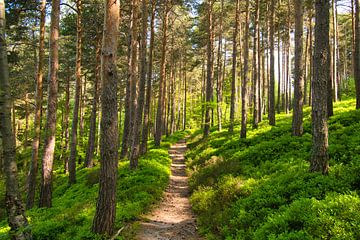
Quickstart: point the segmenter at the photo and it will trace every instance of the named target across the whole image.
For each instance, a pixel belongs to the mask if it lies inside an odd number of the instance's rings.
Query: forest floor
[[[183,239],[190,240],[202,239],[197,232],[195,217],[191,209],[189,198],[190,194],[188,184],[188,178],[186,174],[186,168],[184,154],[186,152],[187,148],[185,140],[180,140],[179,142],[171,146],[169,150],[169,154],[172,159],[170,182],[165,192],[165,196],[158,206],[149,214],[144,216],[142,221],[140,223],[138,232],[136,235],[135,239],[140,240],[179,240]]]

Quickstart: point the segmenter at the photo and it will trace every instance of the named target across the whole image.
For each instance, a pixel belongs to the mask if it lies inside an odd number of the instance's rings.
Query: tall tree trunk
[[[336,103],[338,100],[338,32],[337,13],[337,0],[332,0],[332,5],[333,25],[333,29],[332,27],[333,35],[332,64],[334,65],[332,66],[333,72],[332,80],[333,82],[333,99]]]
[[[308,85],[307,87],[308,81],[307,81],[309,74],[308,68],[309,52],[309,48],[311,48],[312,47],[309,41],[310,39],[309,25],[308,27],[307,25],[306,43],[304,51],[305,56],[304,63],[305,70],[304,71],[304,94],[303,104],[306,105],[307,105],[307,101]],[[310,20],[309,20],[310,23],[308,24],[311,24]],[[308,18],[310,19],[310,17]]]
[[[154,46],[155,34],[155,26],[156,4],[156,0],[152,0],[151,4],[152,9],[151,10],[150,37],[149,54],[147,80],[146,99],[145,104],[144,115],[143,124],[142,141],[140,149],[140,152],[143,154],[147,152],[148,141],[149,131],[150,108],[151,102],[152,85],[152,81],[153,59]]]
[[[10,227],[10,238],[14,240],[28,240],[32,239],[32,236],[25,213],[25,209],[22,202],[17,175],[17,166],[15,157],[16,151],[15,141],[11,125],[11,111],[10,88],[7,54],[7,49],[5,35],[6,22],[5,19],[5,5],[4,0],[0,0],[0,131],[2,138],[2,154],[4,158],[4,167],[6,190],[5,199],[5,203],[8,219],[8,223]]]
[[[187,83],[187,66],[186,57],[186,53],[185,51],[184,62],[184,67],[183,71],[184,77],[183,75],[184,87],[184,100],[183,117],[183,130],[187,129],[186,128],[187,122],[186,123],[187,113],[187,90],[188,92]]]
[[[295,136],[301,136],[303,133],[303,103],[304,87],[303,64],[303,7],[302,0],[294,0],[295,12],[295,69],[295,73],[294,100],[293,123],[292,122],[293,134]]]
[[[69,125],[70,105],[70,71],[68,67],[66,79],[65,96],[65,112],[64,121],[65,135],[64,133],[65,142],[63,147],[64,157],[64,173],[67,173],[68,171],[69,153],[68,155],[69,145]]]
[[[147,0],[142,0],[142,5],[141,9],[142,15],[142,22],[141,24],[142,28],[141,32],[140,51],[140,75],[139,90],[139,94],[137,100],[137,106],[136,115],[134,121],[134,128],[132,136],[132,143],[130,159],[130,167],[134,169],[138,168],[138,161],[140,154],[140,141],[142,125],[142,119],[144,106],[145,90],[146,81],[147,61],[146,55],[147,51],[147,39],[148,17]]]
[[[96,126],[97,108],[98,104],[99,92],[99,84],[101,69],[101,33],[103,32],[100,32],[97,37],[96,50],[96,58],[95,75],[94,84],[93,103],[92,110],[90,118],[90,125],[88,143],[86,155],[84,163],[85,168],[91,168],[93,165],[93,159],[95,148]]]
[[[211,102],[213,98],[213,94],[214,62],[214,35],[213,12],[213,0],[206,0],[207,12],[208,35],[207,44],[207,70],[206,93],[206,97],[205,116],[204,133],[204,137],[207,137],[210,133],[210,112],[212,109]],[[232,108],[233,113],[232,114],[234,117],[234,105]],[[232,83],[232,88],[235,88],[234,83]],[[235,98],[235,94],[233,94],[232,98]],[[231,125],[229,131],[232,132]],[[233,81],[235,81],[233,75]],[[237,33],[235,37],[236,40]],[[231,101],[234,102],[234,100]]]
[[[314,79],[312,83],[313,94],[312,99],[312,117],[313,139],[313,143],[310,167],[310,170],[314,172],[317,171],[327,175],[329,166],[328,163],[328,144],[327,103],[328,95],[327,87],[330,77],[330,55],[329,32],[329,13],[330,5],[329,0],[316,0],[316,6],[315,4],[316,13],[315,22],[316,20],[315,31],[314,62]]]
[[[43,75],[44,59],[45,51],[44,53],[45,37],[45,28],[46,6],[46,0],[42,0],[40,8],[40,27],[39,48],[38,65],[36,81],[35,106],[34,132],[34,134],[32,145],[32,156],[28,178],[28,191],[27,196],[26,207],[29,209],[34,206],[36,187],[36,182],[38,171],[38,163],[39,153],[40,137],[41,117],[41,113],[43,97]]]
[[[51,26],[50,29],[50,44],[49,67],[49,76],[47,110],[47,114],[45,132],[45,137],[44,152],[42,162],[42,175],[41,182],[39,203],[39,207],[52,207],[52,183],[53,167],[55,144],[56,120],[58,85],[59,56],[58,53],[59,44],[58,42],[59,38],[60,0],[52,0]]]
[[[259,24],[259,0],[255,0],[255,9],[254,30],[254,34],[253,55],[253,106],[253,128],[258,128],[259,118],[259,108],[258,110],[259,104],[259,74],[258,69],[260,66],[258,63],[258,51],[260,51],[259,46],[259,36],[258,32]]]
[[[248,100],[248,73],[249,67],[248,63],[249,53],[249,6],[249,0],[246,0],[246,5],[245,9],[246,13],[245,22],[245,26],[244,47],[244,66],[243,70],[242,93],[241,95],[242,99],[241,128],[241,132],[240,134],[241,138],[246,138],[247,132],[247,122]]]
[[[116,61],[117,57],[118,40],[120,16],[120,0],[105,0],[105,14],[102,49],[101,54],[101,78],[102,82],[101,103],[102,112],[101,123],[101,133],[100,154],[101,158],[99,182],[99,194],[97,202],[96,212],[93,220],[92,231],[99,234],[112,235],[116,214],[116,189],[117,181],[119,133],[118,131],[117,82],[118,82]]]
[[[218,130],[221,131],[222,127],[222,81],[223,83],[222,74],[223,68],[222,59],[222,51],[223,31],[223,18],[224,4],[224,0],[221,0],[221,8],[219,24],[219,31],[218,46],[217,67],[217,83],[216,87],[217,93],[217,110],[218,126]]]
[[[78,143],[77,136],[79,116],[80,95],[81,89],[81,69],[82,47],[82,0],[76,0],[77,16],[76,28],[77,30],[76,58],[76,69],[75,76],[76,74],[75,95],[75,99],[73,115],[72,123],[71,136],[70,150],[69,165],[69,184],[73,184],[76,183],[76,167],[77,145],[77,141]]]
[[[270,11],[270,69],[269,98],[269,121],[270,125],[275,125],[275,77],[275,73],[274,64],[275,66],[274,59],[274,32],[275,28],[274,24],[275,10],[275,0],[271,0]]]
[[[310,18],[309,22],[310,24],[309,29],[310,33],[309,42],[310,40],[309,55],[309,88],[310,86],[309,93],[309,100],[308,102],[310,106],[312,103],[312,84],[314,72],[313,61],[314,60],[313,53],[313,25],[312,23],[313,13],[310,9]]]
[[[160,77],[159,86],[159,93],[157,110],[156,117],[156,125],[155,134],[154,138],[155,146],[160,146],[161,140],[163,133],[163,123],[165,104],[164,106],[165,98],[165,93],[166,87],[165,83],[166,79],[166,66],[167,58],[166,54],[167,50],[167,33],[169,17],[169,4],[170,4],[168,0],[165,0],[164,5],[163,24],[162,48],[161,53]]]
[[[238,0],[236,2],[234,29],[233,36],[233,42],[232,63],[232,70],[231,91],[231,95],[230,114],[230,118],[229,133],[233,133],[234,128],[235,112],[235,103],[236,89],[237,69],[237,57],[238,39],[239,25],[240,5],[240,1]]]
[[[360,4],[359,0],[355,0],[355,43],[354,62],[354,73],[356,89],[356,109],[360,109]]]

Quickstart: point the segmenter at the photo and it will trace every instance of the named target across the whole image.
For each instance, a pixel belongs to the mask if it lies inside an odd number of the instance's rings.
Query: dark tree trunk
[[[162,42],[161,59],[160,73],[159,92],[158,103],[156,117],[156,123],[155,136],[154,143],[155,141],[155,146],[160,146],[162,136],[164,132],[163,129],[165,104],[166,76],[166,66],[167,58],[166,54],[167,50],[167,33],[169,13],[169,4],[168,0],[165,0],[164,5],[163,30]]]
[[[248,101],[248,86],[247,88],[248,80],[248,73],[249,67],[248,63],[249,53],[249,6],[249,0],[246,0],[246,9],[245,26],[244,47],[244,67],[243,72],[242,93],[242,114],[241,125],[241,135],[240,133],[241,138],[246,138],[247,132],[247,121]]]
[[[152,86],[152,76],[153,62],[153,58],[155,34],[155,24],[156,4],[156,0],[152,0],[151,20],[150,27],[151,34],[150,39],[149,54],[148,67],[147,82],[146,97],[144,113],[143,125],[142,140],[140,151],[143,154],[147,152],[149,129],[149,120],[151,100]]]
[[[237,75],[236,77],[237,63],[237,50],[238,44],[237,40],[239,28],[239,24],[240,6],[240,1],[238,0],[236,2],[235,19],[234,26],[233,39],[233,43],[232,64],[232,70],[231,91],[231,95],[230,114],[230,118],[229,133],[233,133],[234,128],[235,110],[235,105],[236,85],[236,81]]]
[[[303,64],[303,15],[303,7],[302,0],[294,0],[295,12],[295,67],[294,69],[295,73],[294,100],[293,123],[292,122],[293,134],[295,136],[301,136],[303,133],[303,103],[304,87]]]
[[[142,22],[141,24],[142,28],[141,32],[140,51],[140,75],[139,90],[139,94],[137,100],[137,106],[135,114],[136,114],[134,120],[134,125],[132,137],[132,143],[130,159],[130,167],[135,170],[138,166],[138,161],[140,154],[140,141],[142,125],[142,119],[144,106],[145,90],[146,81],[147,61],[146,55],[147,49],[147,39],[148,17],[147,0],[142,0],[142,5],[141,9],[142,15]]]
[[[206,92],[206,96],[205,103],[206,101],[205,112],[204,137],[207,137],[210,133],[210,113],[212,109],[211,102],[213,98],[213,92],[214,64],[214,35],[213,12],[213,0],[208,0],[206,1],[207,9],[207,22],[208,26],[207,55],[207,71]]]
[[[50,31],[50,45],[49,68],[48,100],[47,109],[47,114],[45,132],[45,137],[44,152],[42,162],[42,173],[39,204],[39,207],[52,207],[52,185],[53,167],[55,144],[56,122],[58,83],[57,77],[59,68],[59,61],[58,52],[59,42],[58,44],[59,36],[59,28],[60,0],[53,0],[52,3],[51,24]]]
[[[258,33],[259,21],[259,0],[255,0],[255,13],[254,30],[254,34],[253,55],[253,94],[253,124],[253,128],[258,128],[259,120],[259,108],[258,110],[259,104],[259,77],[260,79],[258,68],[260,68],[258,51],[260,51],[259,46],[259,37]]]
[[[329,32],[329,9],[330,7],[329,0],[316,0],[316,15],[314,57],[314,79],[312,83],[313,94],[312,95],[312,117],[313,139],[313,143],[310,170],[314,172],[321,172],[327,175],[329,166],[328,163],[328,127],[327,120],[328,116],[327,107],[327,96],[328,92],[327,89],[330,76],[330,55]]]
[[[42,0],[40,10],[40,27],[39,48],[38,65],[36,81],[35,105],[34,134],[32,145],[32,156],[29,173],[28,180],[28,190],[26,206],[29,209],[34,206],[36,187],[36,182],[38,171],[38,163],[39,153],[40,139],[41,115],[43,96],[43,76],[44,58],[45,54],[44,50],[45,40],[45,30],[46,0]]]
[[[355,0],[355,44],[354,61],[354,73],[356,88],[356,109],[360,109],[360,4],[359,0]]]
[[[70,150],[69,165],[69,184],[73,184],[76,183],[76,165],[77,145],[78,139],[77,141],[77,136],[79,116],[80,97],[81,91],[81,68],[82,46],[82,0],[76,0],[77,14],[77,21],[76,25],[77,31],[77,35],[76,58],[76,70],[75,99],[72,124],[71,135]]]
[[[25,213],[25,209],[22,202],[17,175],[17,166],[15,157],[16,151],[15,141],[11,125],[11,111],[10,88],[7,54],[7,49],[5,37],[5,4],[3,0],[0,0],[0,131],[2,138],[2,154],[4,158],[4,167],[6,190],[5,199],[5,203],[8,219],[8,223],[10,227],[10,238],[14,240],[28,240],[32,239],[32,236]]]
[[[96,52],[96,60],[95,73],[94,88],[93,103],[92,110],[90,118],[90,126],[88,142],[87,150],[84,165],[87,168],[91,168],[93,165],[93,159],[95,148],[96,126],[97,110],[99,94],[99,85],[101,66],[101,31],[97,37]]]
[[[120,0],[106,0],[105,5],[105,14],[103,40],[101,55],[101,62],[102,66],[101,71],[102,80],[101,89],[101,105],[102,109],[101,126],[100,152],[101,160],[99,181],[99,196],[97,201],[96,212],[93,220],[92,231],[99,234],[112,235],[116,213],[116,189],[117,181],[119,133],[118,127],[117,84],[118,80],[116,63],[117,55],[118,39],[120,16]]]
[[[270,11],[270,72],[269,93],[269,121],[270,125],[274,126],[275,124],[275,75],[275,71],[274,66],[275,68],[274,55],[274,33],[275,25],[274,27],[275,7],[275,0],[271,0]]]

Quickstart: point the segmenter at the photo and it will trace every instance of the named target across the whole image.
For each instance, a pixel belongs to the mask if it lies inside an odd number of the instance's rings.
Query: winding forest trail
[[[145,216],[145,220],[140,223],[140,227],[137,235],[135,239],[140,240],[183,240],[181,239],[191,240],[202,239],[198,234],[196,230],[196,225],[195,218],[191,210],[189,199],[189,195],[188,178],[186,174],[186,168],[184,154],[187,150],[186,141],[181,139],[179,142],[171,146],[169,153],[172,159],[170,183],[166,190],[164,198],[156,209],[153,210],[149,215]]]

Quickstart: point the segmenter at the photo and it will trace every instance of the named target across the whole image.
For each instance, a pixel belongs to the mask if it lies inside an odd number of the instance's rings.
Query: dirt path
[[[172,159],[170,183],[165,193],[165,196],[158,207],[151,213],[147,216],[145,216],[146,221],[141,222],[138,233],[135,239],[140,240],[180,240],[184,239],[189,240],[203,239],[197,234],[196,227],[195,218],[191,210],[189,199],[188,178],[186,175],[186,168],[184,154],[187,148],[185,140],[181,140],[169,149],[169,153]]]

